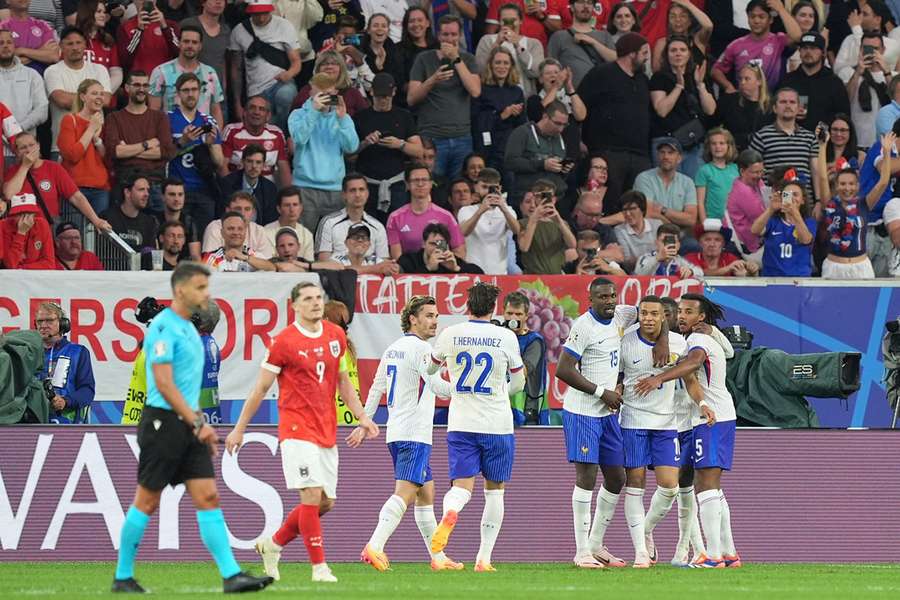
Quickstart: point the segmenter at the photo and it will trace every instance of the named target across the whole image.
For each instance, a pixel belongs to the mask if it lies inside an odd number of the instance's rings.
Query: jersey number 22
[[[482,352],[478,354],[473,358],[469,352],[463,352],[457,355],[456,363],[463,365],[463,369],[456,386],[456,391],[462,393],[472,393],[482,395],[488,395],[492,393],[492,389],[484,385],[489,376],[493,366],[493,358],[488,352]],[[473,365],[482,368],[474,384],[474,388],[466,384],[473,370]]]

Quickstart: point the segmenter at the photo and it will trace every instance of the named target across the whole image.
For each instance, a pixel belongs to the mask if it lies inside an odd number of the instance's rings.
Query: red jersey
[[[486,17],[486,23],[500,26],[499,13],[500,7],[506,4],[515,4],[520,7],[524,16],[520,29],[521,35],[539,40],[545,49],[548,42],[549,34],[541,20],[526,14],[526,2],[522,0],[491,0]],[[539,3],[547,19],[560,20],[566,5],[566,0],[533,0]]]
[[[56,263],[54,243],[49,224],[41,215],[36,215],[34,224],[26,234],[18,234],[18,218],[10,217],[0,220],[0,246],[5,247],[5,254],[0,257],[4,266],[9,269],[23,269],[46,270],[56,269]]]
[[[612,6],[616,4],[618,0],[595,0],[593,9],[594,29],[599,30],[605,30],[607,24]],[[573,23],[573,18],[571,10],[571,5],[567,4],[561,12],[562,24],[562,29],[569,29]]]
[[[695,252],[693,253],[689,253],[684,256],[685,260],[705,270],[709,267],[703,257],[701,252]],[[721,254],[716,268],[724,268],[739,260],[739,257],[729,252],[723,250]]]
[[[179,29],[176,22],[166,19],[167,27],[164,31],[159,24],[155,22],[145,27],[143,31],[138,28],[138,20],[136,16],[120,25],[116,38],[118,45],[118,57],[121,62],[121,66],[127,71],[141,70],[149,75],[155,67],[178,56]]]
[[[287,159],[286,144],[284,134],[278,126],[270,124],[266,125],[260,135],[256,136],[250,133],[242,123],[233,123],[226,126],[222,134],[223,141],[222,150],[230,173],[241,168],[241,158],[243,150],[248,144],[257,144],[263,147],[266,153],[263,175],[271,179],[278,161]]]
[[[60,213],[60,202],[70,198],[79,190],[69,173],[58,163],[44,159],[38,168],[32,167],[31,176],[40,189],[40,194],[51,217],[58,217]],[[16,163],[6,173],[4,178],[5,182],[12,178],[19,169],[21,165]],[[35,193],[27,177],[18,193]]]
[[[321,331],[317,334],[304,329],[296,322],[288,326],[273,338],[261,367],[278,375],[279,393],[278,399],[279,425],[279,439],[297,439],[309,441],[321,447],[331,448],[336,444],[337,422],[334,399],[336,395],[341,359],[347,347],[346,335],[342,329],[333,323],[323,320]]]
[[[103,265],[98,256],[92,252],[83,250],[79,256],[74,267],[75,268],[70,268],[57,257],[57,270],[82,270],[101,271],[105,270]]]
[[[100,36],[95,35],[88,43],[85,53],[85,57],[87,61],[104,66],[108,70],[114,67],[121,67],[118,54],[118,49],[114,42],[112,45],[107,45]]]
[[[665,38],[668,30],[668,12],[672,2],[671,0],[633,0],[633,6],[639,15],[641,22],[641,27],[640,32],[648,41],[652,49],[658,39]],[[705,4],[703,0],[691,0],[691,4],[696,6],[702,10]]]

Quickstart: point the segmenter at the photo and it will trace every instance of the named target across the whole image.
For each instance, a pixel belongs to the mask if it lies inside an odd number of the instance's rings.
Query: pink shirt
[[[735,179],[727,200],[727,215],[738,238],[749,252],[755,252],[761,245],[761,239],[750,231],[753,223],[766,209],[761,192],[764,183],[759,181],[759,188],[754,190],[739,178]]]
[[[464,243],[464,239],[456,221],[450,212],[431,203],[426,211],[421,214],[415,214],[412,210],[410,203],[390,213],[386,228],[389,245],[400,244],[403,253],[415,252],[423,248],[422,234],[428,224],[437,222],[445,225],[450,230],[450,248],[456,248]]]
[[[729,76],[732,82],[736,81],[738,71],[746,64],[753,60],[760,61],[770,90],[775,90],[781,78],[782,72],[782,62],[781,55],[785,48],[792,43],[786,33],[770,33],[761,40],[757,40],[748,34],[733,41],[729,44],[713,67]]]
[[[12,34],[15,46],[35,50],[40,49],[49,42],[58,41],[55,31],[46,21],[32,17],[20,20],[11,17],[0,22],[0,29],[9,30]],[[46,64],[33,61],[27,65],[43,74]]]

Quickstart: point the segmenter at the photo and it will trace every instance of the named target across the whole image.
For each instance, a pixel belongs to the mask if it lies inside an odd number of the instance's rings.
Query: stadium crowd
[[[170,270],[182,259],[202,260],[218,271],[296,271],[352,269],[362,273],[653,274],[686,277],[817,276],[851,279],[900,275],[900,169],[893,137],[900,131],[900,2],[893,0],[635,0],[628,2],[569,0],[247,0],[124,0],[7,0],[0,14],[0,120],[5,158],[0,216],[0,265],[16,269],[102,269],[105,258],[84,250],[85,235],[111,229],[143,257],[142,268]]]

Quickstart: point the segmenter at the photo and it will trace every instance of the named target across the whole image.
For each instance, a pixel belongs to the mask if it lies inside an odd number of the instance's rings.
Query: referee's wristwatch
[[[202,428],[204,424],[204,420],[202,414],[197,414],[193,421],[193,432],[196,436]]]

